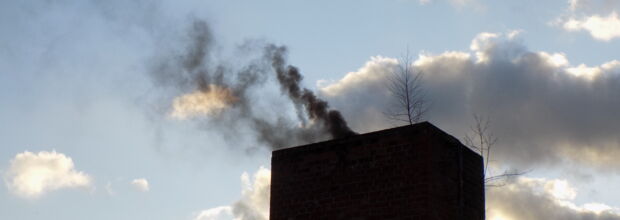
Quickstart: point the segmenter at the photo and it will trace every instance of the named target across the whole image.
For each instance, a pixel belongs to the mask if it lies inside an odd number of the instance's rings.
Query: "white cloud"
[[[620,69],[620,61],[616,60],[614,60],[603,64],[599,66],[590,67],[585,65],[586,64],[581,64],[576,66],[570,67],[565,68],[566,72],[575,76],[589,79],[591,80],[606,72],[612,72],[618,69]]]
[[[131,181],[131,185],[137,190],[143,192],[147,192],[150,190],[148,181],[147,180],[143,178],[138,178],[140,179],[135,179]]]
[[[617,13],[620,8],[620,1],[592,0],[570,0],[568,3],[568,10],[562,15],[557,18],[552,24],[560,27],[567,31],[575,32],[580,31],[586,31],[595,39],[602,41],[610,41],[616,38],[620,38],[620,18]]]
[[[588,17],[580,18],[582,19],[571,18],[567,20],[563,23],[563,29],[570,31],[579,31],[584,30],[590,33],[591,36],[598,40],[609,41],[615,38],[620,38],[620,19],[615,11],[613,12],[606,17],[604,17],[597,15],[593,15]]]
[[[36,153],[26,151],[16,155],[10,162],[10,166],[5,176],[5,181],[9,190],[19,196],[27,198],[36,198],[41,196],[48,192],[64,188],[87,187],[91,185],[91,177],[84,173],[75,170],[73,160],[61,153],[43,151]]]
[[[219,206],[221,207],[217,207],[201,211],[193,216],[191,220],[227,220],[234,219],[234,217],[232,214],[232,207],[228,206]]]
[[[476,55],[476,59],[478,63],[483,63],[489,61],[489,57],[505,59],[509,59],[517,57],[525,52],[525,48],[521,44],[518,38],[519,34],[523,31],[518,30],[514,30],[504,34],[483,32],[478,34],[472,41],[470,45],[470,50]],[[501,46],[501,50],[497,49]],[[445,53],[441,55],[445,57]]]
[[[620,171],[620,162],[614,159],[620,156],[620,142],[615,131],[620,130],[620,120],[617,116],[620,107],[615,94],[620,94],[620,61],[614,60],[597,66],[573,65],[564,54],[541,51],[531,51],[513,34],[482,33],[473,40],[468,51],[451,51],[436,55],[422,54],[414,63],[412,67],[424,74],[423,83],[432,106],[425,118],[457,137],[463,137],[472,123],[470,116],[474,113],[490,116],[492,123],[492,128],[500,141],[494,150],[494,159],[505,162],[509,166],[527,166],[556,165],[566,162],[573,162],[606,170]],[[394,68],[398,61],[393,58],[373,58],[357,71],[349,73],[340,80],[320,88],[321,93],[335,108],[340,110],[355,131],[368,132],[393,126],[382,113],[391,100],[384,76]]]
[[[520,177],[504,187],[490,188],[487,194],[487,199],[488,219],[495,220],[505,219],[509,220],[524,219],[563,219],[567,220],[578,219],[598,219],[615,220],[620,219],[620,215],[617,209],[601,203],[588,203],[581,205],[575,204],[574,200],[577,195],[577,190],[573,187],[565,180],[537,178]]]
[[[254,174],[252,180],[247,172],[245,172],[241,175],[242,188],[241,199],[229,206],[222,206],[201,211],[196,214],[191,218],[194,220],[219,220],[223,219],[246,220],[269,220],[269,214],[270,185],[271,175],[271,171],[261,166],[258,171]]]
[[[392,58],[387,58],[378,56],[376,57],[371,57],[369,61],[362,67],[356,71],[347,73],[338,83],[334,83],[329,85],[330,86],[323,87],[322,92],[323,92],[329,95],[334,95],[343,92],[343,90],[348,90],[355,89],[347,85],[358,85],[378,80],[384,78],[386,73],[394,71],[399,60]]]
[[[544,191],[556,198],[562,200],[574,200],[577,195],[577,190],[571,186],[569,184],[566,180],[553,180],[549,181],[545,181],[544,184]]]
[[[548,62],[556,67],[565,67],[569,65],[569,63],[564,53],[553,53],[551,54],[543,51],[537,53],[541,58],[548,61]]]

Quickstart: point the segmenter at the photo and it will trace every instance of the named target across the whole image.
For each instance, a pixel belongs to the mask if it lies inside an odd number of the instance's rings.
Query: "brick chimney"
[[[426,121],[417,124],[384,130],[360,135],[274,151],[272,155],[272,170],[270,216],[270,220],[339,219],[413,219],[436,220],[484,220],[484,194],[483,160],[481,156],[463,145],[455,138]]]

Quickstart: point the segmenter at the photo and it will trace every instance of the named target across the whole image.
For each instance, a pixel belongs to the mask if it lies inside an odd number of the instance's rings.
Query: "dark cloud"
[[[563,55],[529,51],[512,33],[507,36],[485,33],[479,35],[472,43],[470,52],[448,52],[438,55],[423,55],[414,63],[414,68],[424,73],[424,86],[433,105],[425,117],[456,136],[463,137],[473,123],[472,114],[488,116],[492,121],[492,128],[499,141],[494,153],[494,159],[516,166],[525,167],[537,164],[555,164],[567,160],[578,161],[588,165],[606,169],[619,170],[620,164],[616,159],[620,154],[620,116],[620,100],[617,96],[620,92],[620,61],[612,61],[597,67],[571,66]],[[397,64],[397,60],[386,58],[375,58],[357,72],[351,73],[341,80],[322,89],[322,94],[335,104],[352,123],[353,128],[363,132],[391,126],[381,114],[382,106],[388,105],[390,96],[385,85],[385,77]]]

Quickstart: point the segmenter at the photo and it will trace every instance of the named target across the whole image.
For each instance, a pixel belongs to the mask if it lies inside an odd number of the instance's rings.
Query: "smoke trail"
[[[289,65],[285,67],[286,62],[284,57],[286,53],[286,48],[273,45],[266,46],[267,54],[271,58],[273,67],[277,75],[277,79],[280,84],[282,91],[285,92],[294,103],[299,112],[300,106],[305,106],[309,118],[313,120],[320,120],[327,129],[330,135],[334,138],[340,138],[353,135],[355,134],[349,127],[339,111],[334,110],[330,110],[327,102],[318,98],[311,90],[305,88],[302,90],[299,85],[303,77],[296,67]]]
[[[328,138],[341,138],[355,134],[338,111],[329,109],[328,103],[315,95],[312,91],[300,86],[303,77],[295,66],[286,65],[286,48],[259,42],[248,42],[241,49],[244,54],[257,54],[241,65],[230,65],[238,62],[225,62],[213,51],[216,45],[211,31],[206,22],[198,20],[193,22],[189,35],[190,43],[181,54],[173,53],[167,54],[156,61],[152,68],[151,75],[158,86],[174,89],[174,109],[169,116],[182,120],[193,119],[209,121],[209,129],[213,129],[232,139],[238,139],[242,130],[251,130],[255,135],[255,139],[274,149],[324,140]],[[281,114],[267,115],[261,111],[259,103],[264,102],[261,91],[274,73],[282,93],[292,102],[298,117],[294,119]],[[282,109],[275,109],[270,112],[278,112]]]

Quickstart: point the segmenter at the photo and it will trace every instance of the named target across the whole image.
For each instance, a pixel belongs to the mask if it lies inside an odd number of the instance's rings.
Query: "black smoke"
[[[150,74],[158,87],[165,88],[173,94],[169,98],[195,91],[208,92],[210,84],[229,89],[237,100],[231,107],[220,114],[206,118],[196,118],[206,121],[209,129],[219,131],[229,139],[235,139],[242,135],[240,131],[249,129],[255,135],[255,139],[274,149],[319,141],[332,138],[342,138],[356,134],[348,126],[345,120],[339,112],[329,108],[329,104],[315,95],[312,91],[301,86],[303,77],[298,68],[287,64],[287,48],[264,42],[248,41],[237,49],[243,56],[227,59],[223,58],[217,51],[218,46],[206,21],[194,20],[187,36],[188,44],[181,52],[167,52],[163,55],[159,54],[154,61]],[[282,95],[293,105],[297,114],[296,119],[283,114],[276,113],[283,110],[280,106],[273,106],[266,111],[276,112],[275,116],[265,114],[262,92],[270,82],[275,82],[280,87]]]
[[[290,65],[286,66],[285,55],[286,51],[286,47],[277,47],[273,45],[266,46],[267,53],[272,61],[272,65],[277,75],[277,78],[283,92],[285,92],[294,103],[300,113],[300,107],[305,107],[305,111],[310,119],[320,121],[333,138],[342,138],[356,134],[349,127],[339,111],[334,110],[330,110],[327,102],[319,98],[309,89],[300,87],[300,83],[303,78],[299,71],[296,67]]]

